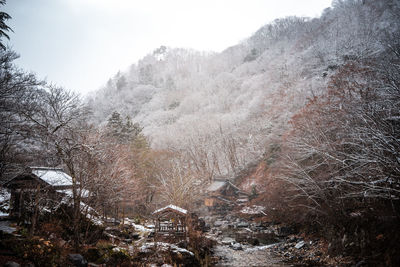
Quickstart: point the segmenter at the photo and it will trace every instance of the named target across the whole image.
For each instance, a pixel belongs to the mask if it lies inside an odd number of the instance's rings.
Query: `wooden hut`
[[[181,239],[185,239],[187,231],[187,218],[188,212],[184,209],[174,205],[169,205],[159,209],[153,212],[153,216],[155,217],[155,239],[161,239],[167,241],[175,241]]]
[[[61,169],[57,168],[39,167],[31,167],[8,181],[3,185],[11,192],[10,205],[10,216],[19,218],[33,205],[37,206],[41,202],[49,202],[56,203],[62,200],[63,197],[67,196],[72,197],[72,178]]]
[[[206,206],[210,209],[221,209],[232,208],[236,204],[238,200],[248,200],[248,194],[233,184],[230,180],[226,179],[215,179],[206,190],[206,196],[204,202],[205,206]]]

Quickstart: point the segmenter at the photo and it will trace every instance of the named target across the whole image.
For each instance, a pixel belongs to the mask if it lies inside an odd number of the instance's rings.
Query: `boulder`
[[[283,227],[278,228],[277,231],[279,236],[284,237],[295,234],[296,232],[294,228],[292,227],[283,226]]]
[[[249,226],[250,225],[246,222],[242,221],[243,222],[239,222],[236,226],[239,228],[244,228]]]
[[[237,250],[243,250],[242,245],[239,243],[235,243],[231,245],[232,249]]]
[[[17,263],[12,261],[9,261],[5,263],[4,267],[20,267],[20,264]]]
[[[295,245],[296,250],[297,249],[298,249],[302,248],[305,244],[305,242],[303,241],[301,241],[299,242]]]
[[[68,256],[68,260],[76,267],[87,267],[88,265],[88,263],[84,257],[80,254],[69,254]]]
[[[229,222],[225,221],[218,220],[214,222],[214,226],[216,227],[220,227],[224,225],[227,225],[228,223]]]
[[[226,237],[227,238],[223,238],[221,241],[222,244],[225,245],[230,245],[236,241],[232,238]]]

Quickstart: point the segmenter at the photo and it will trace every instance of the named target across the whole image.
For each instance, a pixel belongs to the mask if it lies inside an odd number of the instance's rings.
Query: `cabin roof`
[[[233,190],[241,194],[247,195],[249,194],[243,191],[231,182],[231,181],[227,179],[225,180],[214,180],[209,186],[206,190],[207,192],[212,193],[216,193],[224,188],[228,187],[228,186],[233,188]]]
[[[184,209],[174,205],[170,204],[171,205],[166,206],[155,211],[152,213],[155,214],[160,213],[169,209],[170,209],[179,213],[186,214],[187,214],[187,210]]]
[[[48,185],[53,187],[64,188],[70,187],[73,185],[72,181],[72,177],[65,173],[62,169],[58,168],[40,167],[29,167],[25,172],[18,175],[14,177],[5,183],[4,184],[5,187],[13,186],[18,185],[18,181],[26,179],[26,178],[33,179],[47,186]]]
[[[215,181],[210,184],[210,185],[207,189],[207,191],[212,192],[218,191],[220,189],[224,187],[222,186],[225,186],[227,182],[225,181]]]
[[[37,167],[31,167],[32,173],[47,183],[53,186],[72,186],[72,177],[65,173],[62,169],[58,168]]]

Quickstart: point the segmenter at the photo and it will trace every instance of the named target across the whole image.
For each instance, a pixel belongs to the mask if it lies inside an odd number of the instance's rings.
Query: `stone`
[[[244,228],[249,226],[250,225],[246,222],[239,222],[237,225],[238,228]]]
[[[222,244],[225,245],[230,245],[236,241],[232,238],[226,237],[227,238],[223,238],[221,241]]]
[[[298,249],[302,248],[305,244],[305,242],[303,241],[301,241],[299,242],[295,245],[296,250],[297,249]]]
[[[224,223],[224,221],[222,221],[218,220],[214,222],[214,226],[217,227],[219,227],[223,225]]]
[[[277,229],[277,231],[279,236],[284,237],[288,236],[289,235],[295,234],[295,229],[291,227],[284,226]]]
[[[78,254],[69,254],[68,256],[68,260],[76,267],[86,267],[88,266],[88,262],[86,260],[82,255]]]
[[[4,267],[20,267],[20,264],[17,263],[12,261],[9,261],[5,263]]]
[[[238,250],[243,250],[242,245],[239,243],[234,243],[231,247],[233,248],[231,249]]]

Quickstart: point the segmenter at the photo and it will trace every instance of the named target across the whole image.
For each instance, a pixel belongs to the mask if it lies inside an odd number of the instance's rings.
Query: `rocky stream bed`
[[[280,224],[268,222],[257,222],[252,219],[246,219],[242,217],[230,214],[225,215],[216,215],[203,217],[209,229],[207,235],[209,238],[215,240],[217,245],[213,249],[216,260],[216,266],[319,266],[354,266],[352,259],[341,256],[330,258],[326,252],[330,246],[325,241],[317,238],[312,238],[299,233],[294,228]]]

